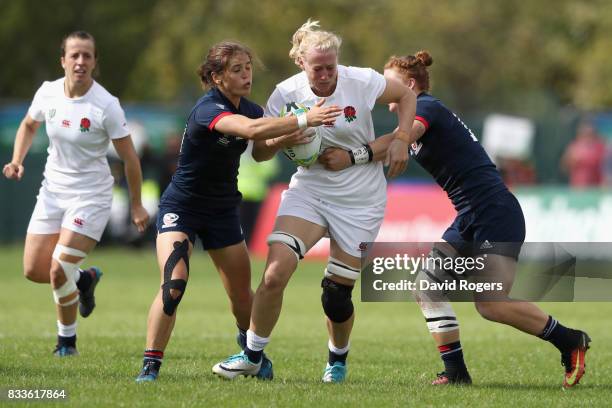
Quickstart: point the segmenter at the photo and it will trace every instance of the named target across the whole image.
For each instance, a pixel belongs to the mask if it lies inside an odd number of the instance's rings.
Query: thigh
[[[484,258],[484,269],[481,271],[475,271],[469,279],[471,282],[484,284],[488,286],[483,290],[479,292],[474,292],[474,299],[476,302],[487,301],[505,301],[511,290],[513,285],[517,269],[517,261],[512,257],[496,254],[478,255]]]
[[[27,233],[25,240],[23,260],[24,272],[30,279],[38,282],[49,281],[52,255],[59,238],[59,233],[53,234],[41,234]]]
[[[349,266],[354,269],[361,270],[361,258],[349,254],[342,249],[334,239],[330,239],[330,257],[335,259]],[[336,275],[332,275],[329,279],[344,285],[353,286],[355,285],[355,280],[350,279]]]
[[[315,245],[319,240],[327,235],[327,229],[326,227],[305,219],[295,216],[277,216],[274,227],[274,231],[281,231],[296,236],[302,240],[305,246],[307,251]]]
[[[245,242],[242,241],[237,244],[232,245],[227,247],[208,251],[215,265],[226,288],[231,289],[250,289],[251,277],[250,260]]]
[[[84,235],[68,229],[62,228],[59,237],[58,244],[81,251],[87,254],[96,246],[97,242],[96,240],[86,235]],[[77,256],[62,254],[61,257],[70,262],[77,262],[83,258]]]
[[[158,234],[156,241],[156,248],[158,264],[161,274],[161,283],[170,278],[187,280],[189,272],[187,263],[184,258],[185,254],[184,247],[187,251],[187,259],[191,256],[193,245],[188,236],[185,232],[177,231],[171,231]]]

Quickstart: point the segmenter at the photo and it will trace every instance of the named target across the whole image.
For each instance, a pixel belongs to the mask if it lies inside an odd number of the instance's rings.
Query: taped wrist
[[[299,129],[304,129],[307,127],[308,127],[307,117],[307,113],[306,112],[302,112],[296,115]]]
[[[350,156],[351,162],[354,165],[366,164],[373,161],[373,152],[371,148],[368,144],[364,144],[364,145],[358,148],[348,151]]]

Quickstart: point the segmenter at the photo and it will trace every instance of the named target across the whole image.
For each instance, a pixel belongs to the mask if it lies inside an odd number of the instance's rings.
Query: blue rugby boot
[[[57,344],[55,349],[53,353],[55,356],[60,357],[78,356],[79,354],[76,348],[76,347],[71,346],[67,345],[61,345]]]
[[[344,381],[346,377],[347,373],[347,365],[339,361],[335,361],[333,365],[327,363],[322,379],[323,383],[339,383]]]
[[[159,374],[159,371],[161,366],[161,362],[153,360],[147,360],[143,363],[143,367],[140,372],[135,381],[138,383],[151,382],[156,381]]]

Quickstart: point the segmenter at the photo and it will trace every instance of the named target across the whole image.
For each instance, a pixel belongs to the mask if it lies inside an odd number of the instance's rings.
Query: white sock
[[[77,324],[76,320],[73,324],[67,325],[62,324],[58,319],[57,323],[58,331],[58,335],[64,337],[71,337],[76,335],[76,330]]]
[[[252,331],[248,329],[247,334],[247,340],[246,342],[247,348],[253,351],[259,351],[263,350],[268,343],[269,343],[270,339],[269,337],[261,337],[257,335]]]
[[[328,341],[328,346],[329,350],[335,354],[340,355],[342,355],[348,352],[350,348],[350,342],[343,348],[338,348],[333,344],[331,340]]]

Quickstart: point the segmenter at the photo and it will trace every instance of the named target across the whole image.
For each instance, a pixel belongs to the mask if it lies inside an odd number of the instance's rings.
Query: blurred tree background
[[[263,104],[276,83],[297,71],[288,55],[292,33],[309,17],[320,20],[323,28],[337,32],[344,40],[340,59],[345,65],[368,66],[381,70],[389,55],[410,53],[427,48],[433,56],[432,76],[433,91],[460,112],[491,110],[530,115],[568,105],[583,109],[599,109],[612,106],[612,8],[608,0],[541,0],[530,2],[519,0],[412,0],[324,0],[305,1],[175,0],[86,1],[78,0],[0,0],[0,51],[4,61],[0,66],[0,98],[29,100],[42,81],[62,76],[59,60],[59,45],[64,34],[77,29],[87,30],[96,37],[99,55],[100,83],[124,101],[149,101],[184,104],[190,102],[202,92],[195,71],[211,44],[223,39],[235,39],[251,47],[266,67],[255,74],[253,100]]]

